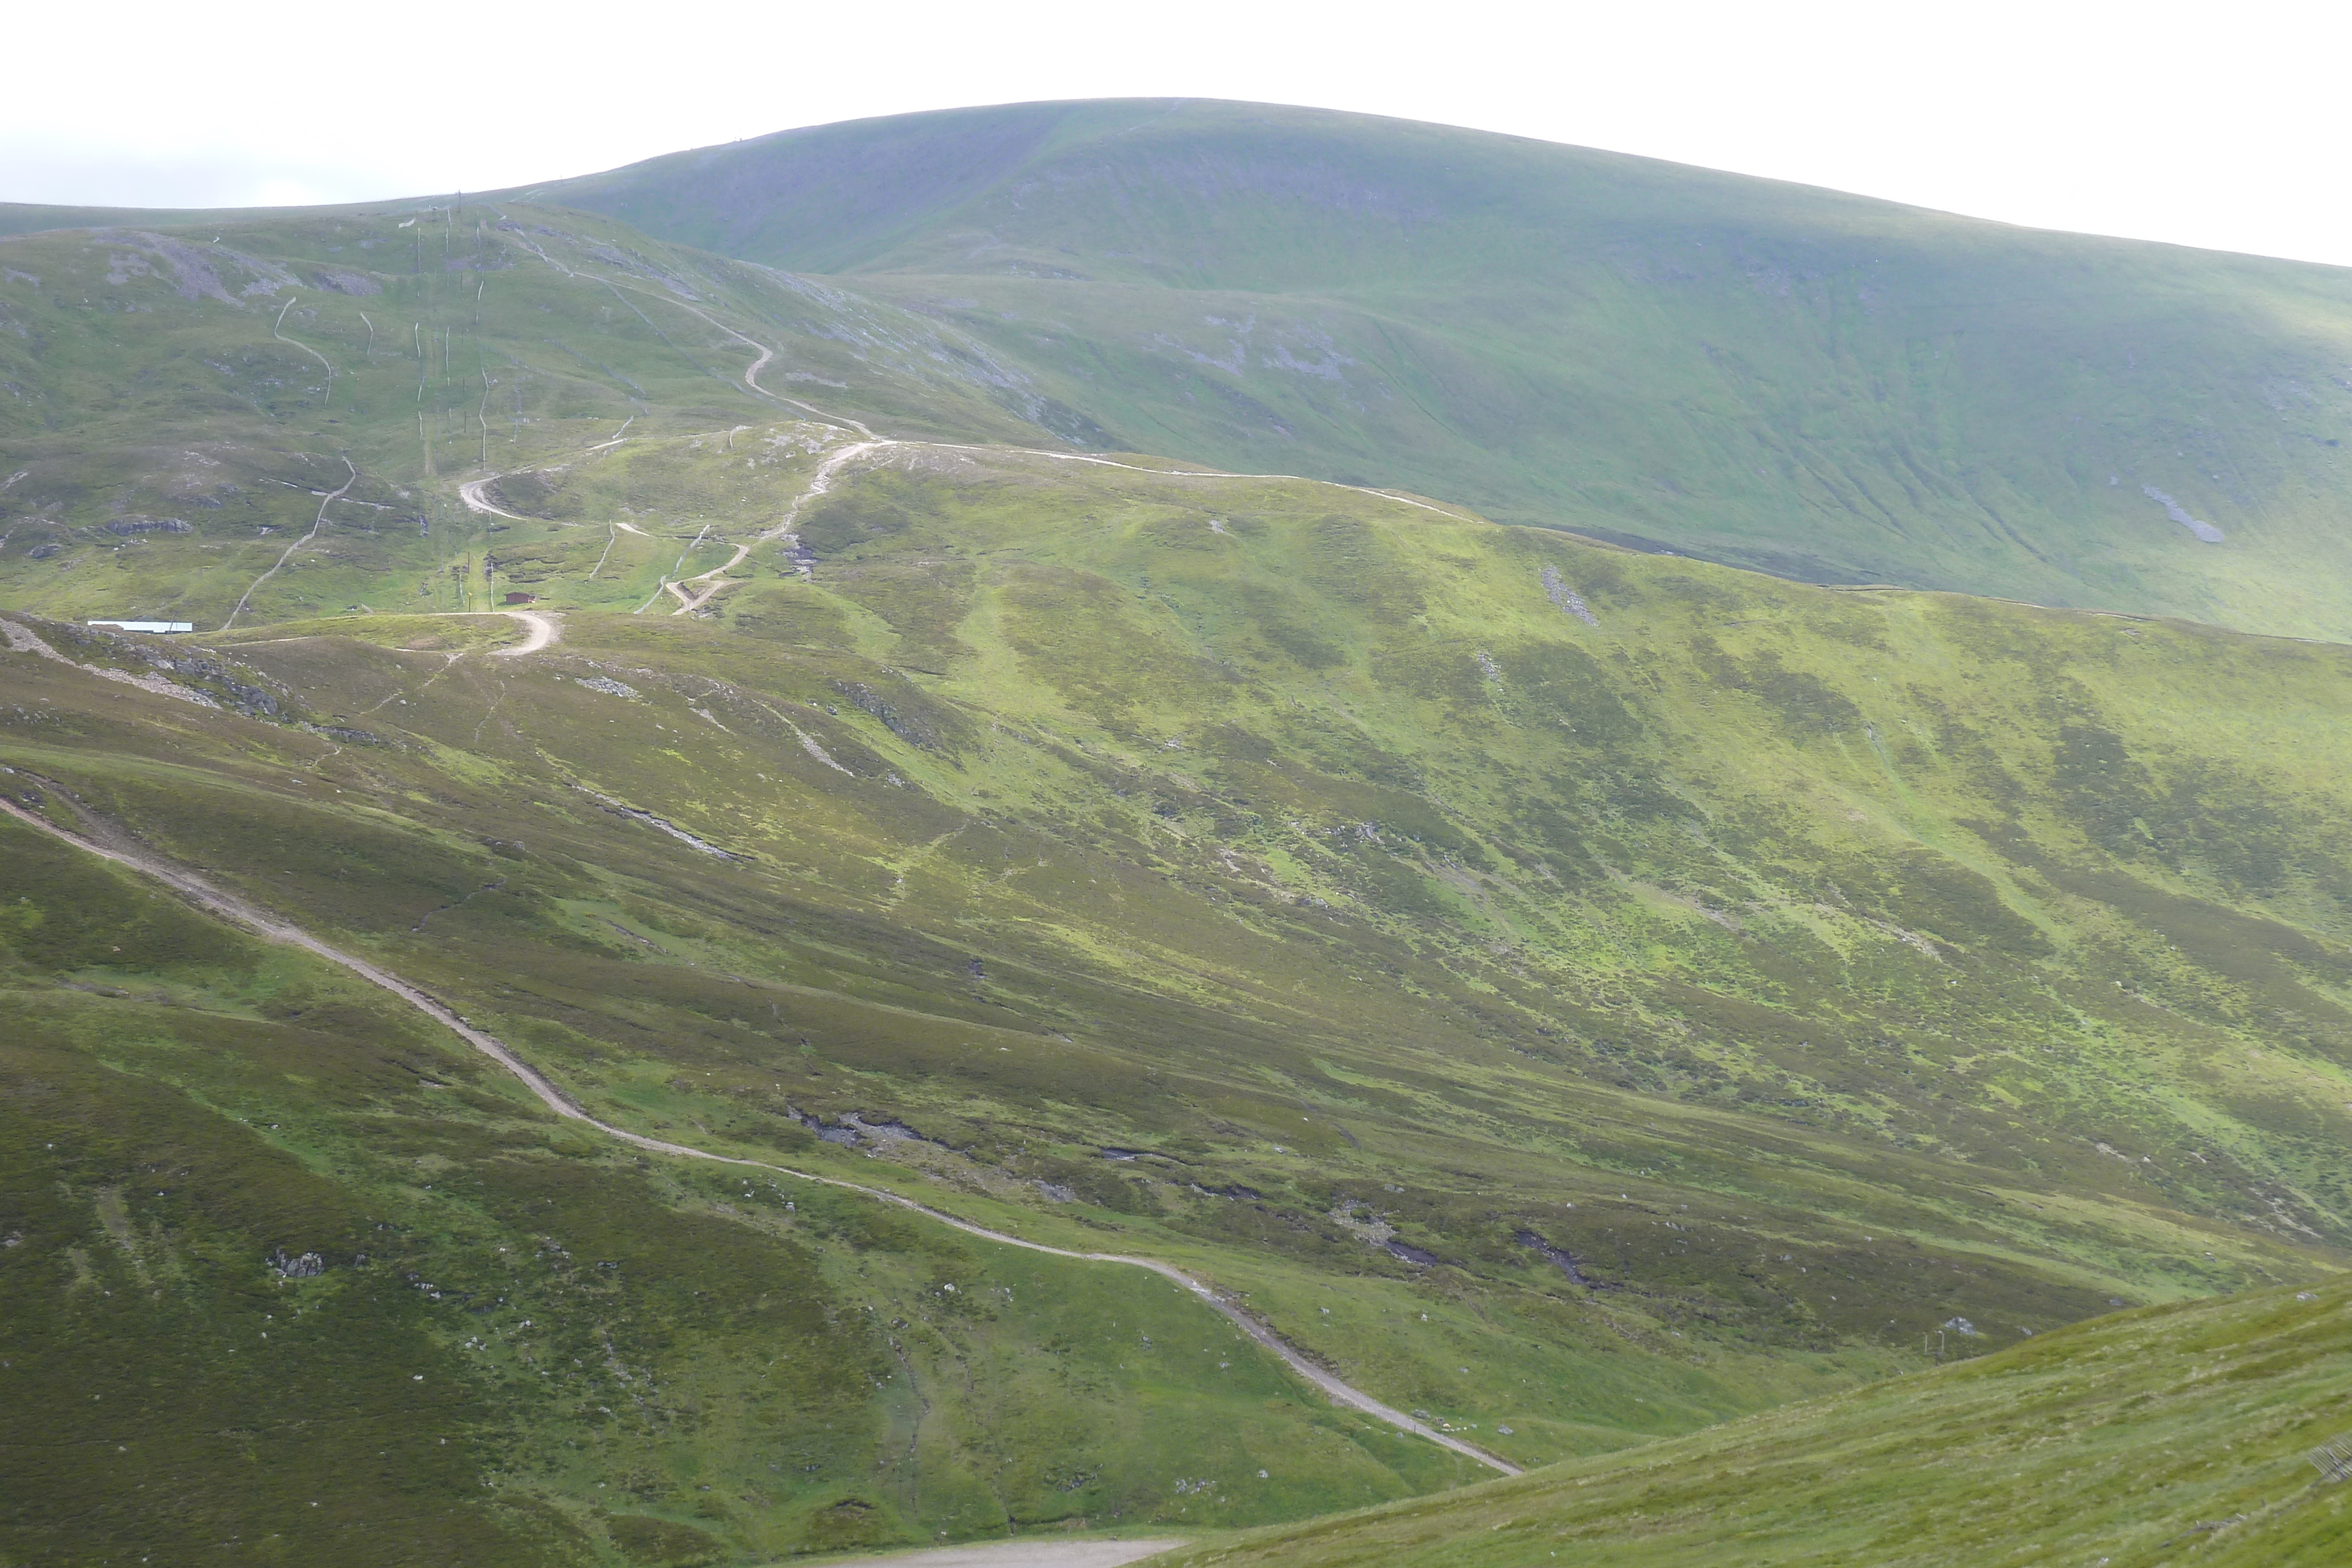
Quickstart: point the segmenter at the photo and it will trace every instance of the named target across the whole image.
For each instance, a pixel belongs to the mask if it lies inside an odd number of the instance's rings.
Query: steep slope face
[[[1120,444],[1225,466],[1359,477],[1452,497],[1502,518],[1630,538],[1819,581],[1885,581],[2187,616],[2250,629],[2336,638],[2352,629],[2352,560],[2339,531],[2352,284],[2338,269],[2006,228],[1811,189],[1439,127],[1265,106],[1189,101],[1024,105],[855,122],[686,153],[527,193],[618,215],[663,237],[837,279],[975,334]]]
[[[2132,1314],[2045,1338],[1962,1368],[1927,1373],[1608,1460],[1574,1464],[1463,1493],[1152,1560],[1170,1568],[1279,1563],[1285,1568],[1499,1568],[1579,1557],[1629,1568],[1691,1568],[1718,1563],[1961,1568],[2000,1561],[2324,1568],[2352,1553],[2352,1488],[2314,1457],[2322,1444],[2346,1445],[2345,1402],[2352,1379],[2352,1291],[2340,1285]]]

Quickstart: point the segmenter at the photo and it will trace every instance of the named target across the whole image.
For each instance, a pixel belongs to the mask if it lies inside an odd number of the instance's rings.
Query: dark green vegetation
[[[1577,1463],[1458,1494],[1249,1537],[1226,1546],[1155,1560],[1180,1568],[1268,1563],[1288,1568],[1529,1568],[1573,1559],[1640,1568],[1707,1564],[1974,1568],[1989,1563],[2243,1565],[2338,1563],[2352,1542],[2352,1488],[2323,1479],[2305,1453],[2345,1434],[2347,1395],[2352,1393],[2352,1291],[2338,1286],[2149,1311],[2061,1333],[1990,1358],[1772,1413],[1621,1457]]]
[[[1470,515],[1553,457],[1452,486],[1462,452],[1394,424],[1365,437],[1450,504],[1099,454],[1118,444],[1255,461],[1122,413],[1160,395],[1107,356],[1088,383],[894,272],[813,279],[649,239],[612,219],[505,201],[0,241],[0,603],[21,626],[0,662],[0,783],[29,810],[178,862],[452,1001],[606,1119],[649,1134],[896,1188],[1041,1242],[1159,1256],[1218,1282],[1355,1385],[1525,1464],[1594,1457],[1923,1365],[1923,1333],[1965,1356],[2111,1311],[2331,1275],[2352,1245],[2352,890],[2344,648],[1935,593],[1808,587]],[[557,1122],[456,1040],[338,970],[244,936],[12,821],[0,824],[0,1555],[13,1563],[288,1554],[331,1539],[338,1560],[681,1563],[1070,1524],[1263,1524],[1459,1486],[1475,1467],[1324,1405],[1165,1281],[1006,1249],[807,1183],[654,1161]],[[919,201],[796,267],[942,256]],[[1942,528],[1925,481],[1913,532],[1992,587],[2017,560]],[[479,613],[514,591],[562,616],[561,643],[517,656],[522,628]],[[120,638],[68,623],[98,615],[194,620],[195,638]],[[1272,290],[1314,260],[1294,235],[1283,272],[1173,279]],[[1905,393],[1946,411],[1991,407],[1966,384]],[[2181,603],[2152,567],[2112,601]],[[2318,556],[2295,570],[2313,603],[2334,592]],[[1332,242],[1334,288],[1366,249]]]
[[[529,198],[603,211],[664,238],[809,274],[967,332],[1121,444],[1220,465],[1395,484],[1477,507],[1498,519],[1612,535],[1811,580],[1888,582],[2192,618],[2266,632],[2341,638],[2352,631],[2352,549],[2336,525],[2352,411],[2352,275],[2336,268],[2011,228],[1824,191],[1444,127],[1254,104],[1131,99],[966,110],[796,131],[533,188]],[[2228,536],[2202,544],[2147,489]]]

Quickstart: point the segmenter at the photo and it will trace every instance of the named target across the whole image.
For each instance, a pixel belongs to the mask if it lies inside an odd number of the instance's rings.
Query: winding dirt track
[[[1115,1568],[1188,1544],[1184,1539],[1106,1540],[1056,1541],[1029,1538],[890,1553],[880,1556],[862,1555],[854,1559],[826,1559],[826,1568]]]
[[[467,482],[459,486],[458,494],[462,504],[477,514],[500,517],[518,521],[531,521],[504,510],[487,500],[481,493],[484,488],[505,476],[494,474],[483,478]]]
[[[278,572],[299,549],[315,538],[324,524],[328,506],[343,496],[359,480],[359,472],[347,456],[344,460],[351,475],[344,485],[324,497],[310,531],[289,546],[278,560],[248,586],[220,629],[225,632],[233,628],[236,620],[246,609],[253,592]]]
[[[478,613],[500,615],[519,622],[526,627],[528,633],[524,642],[512,646],[489,650],[489,657],[514,657],[541,652],[561,639],[561,622],[553,616],[545,612],[519,610],[501,610]]]
[[[754,393],[809,413],[824,423],[856,431],[859,435],[871,439],[874,433],[858,421],[829,413],[800,400],[769,391],[759,384],[757,374],[776,358],[775,351],[699,310],[674,298],[629,287],[627,292],[675,307],[693,315],[740,344],[756,350],[759,355],[741,375],[746,386]]]
[[[908,444],[882,440],[867,440],[837,449],[820,463],[809,484],[793,501],[780,523],[738,546],[729,561],[711,570],[663,585],[680,599],[680,607],[672,614],[684,614],[699,609],[727,585],[725,576],[750,555],[758,545],[789,537],[801,512],[809,502],[826,493],[838,471],[851,460],[884,447]],[[699,594],[688,594],[688,585],[709,583]]]
[[[1520,1468],[1397,1411],[1314,1364],[1280,1337],[1202,1281],[1166,1262],[1131,1255],[1069,1250],[1026,1239],[970,1222],[891,1191],[760,1161],[726,1155],[626,1131],[596,1119],[500,1040],[473,1026],[451,1007],[390,971],[326,943],[243,898],[220,891],[189,872],[152,856],[125,841],[103,842],[68,831],[0,796],[0,811],[72,847],[164,883],[208,913],[248,928],[270,941],[298,947],[348,970],[398,998],[455,1034],[511,1074],[556,1115],[585,1124],[624,1144],[659,1154],[762,1170],[855,1193],[907,1209],[983,1240],[1061,1258],[1143,1268],[1188,1291],[1332,1399],[1507,1475],[1522,1473]]]
[[[299,295],[290,294],[273,325],[273,336],[299,349],[320,361],[326,368],[327,382],[321,404],[322,410],[331,403],[335,372],[335,366],[327,357],[315,349],[299,340],[289,337],[282,332],[282,322]],[[371,341],[373,339],[373,329],[371,324]]]

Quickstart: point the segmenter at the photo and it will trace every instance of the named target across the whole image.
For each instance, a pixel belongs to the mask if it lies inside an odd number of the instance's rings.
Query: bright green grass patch
[[[2352,1496],[2306,1461],[2310,1449],[2344,1435],[2352,1346],[2352,1291],[2339,1284],[2297,1292],[2282,1290],[2103,1320],[1957,1367],[1925,1373],[1606,1458],[1577,1461],[1463,1493],[1265,1533],[1152,1560],[1175,1565],[1272,1563],[1307,1568],[1370,1563],[1485,1568],[1573,1559],[1626,1568],[1706,1563],[1963,1565],[1995,1562],[2319,1565],[2338,1561],[2352,1540]]]

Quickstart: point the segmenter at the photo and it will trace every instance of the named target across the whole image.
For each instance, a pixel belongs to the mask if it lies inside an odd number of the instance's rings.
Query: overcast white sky
[[[457,8],[310,5],[272,11],[127,0],[109,6],[17,6],[7,26],[8,89],[0,99],[0,200],[159,205],[304,203],[490,188],[591,172],[677,149],[833,120],[966,104],[1097,96],[1201,96],[1317,105],[1464,125],[1819,184],[2006,221],[2352,265],[2352,204],[2345,201],[2352,7],[2258,0],[2234,5],[1789,0],[1782,4],[1319,5],[1197,0],[1169,7],[1061,0],[899,0],[886,6],[724,0],[669,8],[528,5],[481,0]]]

